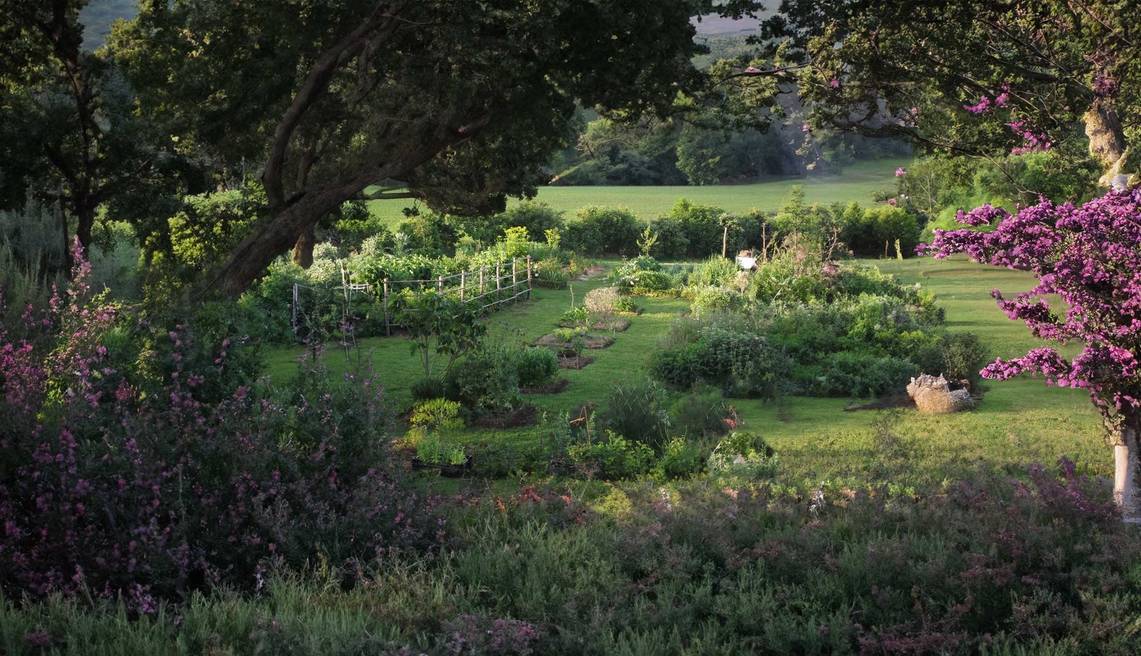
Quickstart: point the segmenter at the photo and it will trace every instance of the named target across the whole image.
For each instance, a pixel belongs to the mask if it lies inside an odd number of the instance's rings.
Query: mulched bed
[[[545,335],[534,342],[535,346],[542,346],[559,350],[564,350],[572,348],[571,342],[562,340],[552,333]],[[610,336],[601,336],[587,335],[582,338],[586,348],[591,349],[600,349],[609,347],[614,343],[615,339]]]
[[[498,416],[486,417],[478,419],[474,422],[475,426],[486,428],[510,428],[534,425],[537,421],[538,417],[538,411],[535,405],[526,404],[507,414]]]
[[[582,369],[596,360],[589,356],[563,356],[559,355],[559,367],[565,369]]]
[[[562,378],[558,378],[545,385],[534,387],[525,387],[519,389],[523,394],[556,394],[565,390],[570,383],[569,379]]]

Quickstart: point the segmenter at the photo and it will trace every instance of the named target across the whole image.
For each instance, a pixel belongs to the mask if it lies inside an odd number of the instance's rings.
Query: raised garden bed
[[[572,342],[561,339],[553,333],[545,335],[534,342],[534,345],[550,348],[560,351],[568,350],[573,348]],[[582,340],[586,349],[602,349],[611,346],[616,340],[610,336],[583,335]]]
[[[559,393],[566,389],[570,383],[569,379],[562,378],[558,378],[546,384],[534,387],[525,387],[519,389],[523,394],[554,394]]]
[[[567,356],[559,355],[559,367],[565,369],[582,369],[596,360],[589,356],[575,355]]]
[[[538,411],[535,405],[526,404],[504,415],[482,417],[474,421],[475,426],[486,428],[510,428],[534,425],[537,421],[538,417]]]

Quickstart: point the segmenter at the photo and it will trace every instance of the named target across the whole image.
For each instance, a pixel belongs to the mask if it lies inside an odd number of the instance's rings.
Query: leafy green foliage
[[[751,433],[738,431],[731,433],[718,442],[709,457],[708,464],[709,470],[716,475],[751,478],[771,477],[775,475],[779,466],[779,461],[774,451],[761,436]]]
[[[828,355],[821,364],[821,371],[813,386],[820,395],[835,395],[857,397],[868,397],[877,396],[902,389],[910,378],[920,373],[918,367],[910,361],[858,352],[841,352]]]
[[[641,441],[627,439],[612,430],[607,430],[605,438],[597,442],[571,445],[568,449],[568,456],[585,475],[606,480],[614,480],[634,477],[648,472],[653,464],[654,454],[652,449]]]
[[[729,423],[734,420],[735,409],[725,401],[718,390],[714,388],[697,388],[675,400],[670,409],[671,429],[676,433],[691,439],[696,439],[723,434],[729,430]]]
[[[449,357],[444,372],[445,377],[458,358],[479,346],[487,328],[480,322],[477,312],[467,303],[432,290],[416,292],[406,288],[397,298],[393,305],[397,322],[408,331],[413,352],[420,352],[425,377],[431,377],[430,351],[434,343],[436,353]]]
[[[646,379],[616,384],[599,411],[596,418],[598,425],[625,437],[647,445],[655,449],[660,448],[664,442],[671,424],[669,415],[666,408],[667,398],[664,390],[656,382]]]
[[[422,427],[430,431],[434,430],[449,431],[463,428],[464,424],[461,414],[462,407],[459,403],[442,398],[435,398],[422,401],[414,405],[409,416],[409,423],[413,426]]]
[[[654,477],[664,480],[687,478],[701,472],[705,468],[706,454],[702,447],[695,443],[679,437],[668,440],[662,449],[662,453],[654,467],[653,471]]]
[[[448,369],[444,377],[447,398],[461,403],[472,417],[477,418],[502,415],[518,407],[522,402],[519,391],[519,377],[516,354],[512,348],[500,343],[485,343],[482,347],[465,355],[455,366]]]
[[[591,254],[637,255],[636,243],[643,226],[634,215],[627,210],[601,207],[586,207],[579,211],[575,220],[567,222],[562,239],[562,245],[576,252]]]
[[[520,387],[529,388],[539,387],[552,381],[559,372],[558,359],[552,350],[541,347],[526,347],[517,352],[515,365]]]

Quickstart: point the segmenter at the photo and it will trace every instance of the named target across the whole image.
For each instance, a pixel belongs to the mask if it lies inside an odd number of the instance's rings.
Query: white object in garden
[[[736,258],[736,262],[740,269],[748,271],[754,270],[756,267],[757,258],[752,256],[744,256],[738,255]]]

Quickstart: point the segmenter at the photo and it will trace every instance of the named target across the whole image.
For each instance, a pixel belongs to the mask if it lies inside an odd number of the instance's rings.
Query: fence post
[[[485,291],[485,265],[481,265],[479,271],[479,295],[482,296]]]
[[[460,298],[461,302],[465,301],[466,271],[461,271],[460,276]]]
[[[512,288],[518,285],[517,278],[517,259],[513,257],[512,260]]]
[[[529,301],[531,297],[531,293],[533,289],[533,274],[532,259],[529,254],[526,261],[527,265],[527,274],[528,296]]]
[[[502,277],[501,268],[501,262],[497,261],[496,268],[496,289],[497,291],[501,290],[501,283]]]
[[[391,326],[389,298],[389,287],[388,278],[383,278],[383,310],[386,335],[391,336]]]
[[[295,336],[299,333],[298,319],[297,321],[299,298],[299,287],[297,283],[293,283],[293,288],[291,310],[291,325]]]
[[[443,293],[443,277],[442,275],[437,277],[437,292],[441,294]]]

